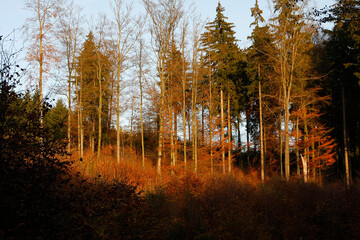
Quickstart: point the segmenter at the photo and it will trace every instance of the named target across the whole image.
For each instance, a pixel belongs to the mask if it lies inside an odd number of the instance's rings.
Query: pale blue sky
[[[248,45],[247,36],[251,33],[250,24],[253,20],[249,9],[254,6],[255,0],[221,0],[221,4],[225,7],[225,14],[228,18],[228,21],[234,23],[237,37],[240,41],[239,46],[244,47]],[[23,25],[29,13],[23,6],[24,0],[0,0],[0,7],[1,11],[0,18],[0,34],[3,35],[9,33],[14,29],[19,28]],[[112,13],[109,6],[109,1],[105,0],[74,0],[75,3],[83,7],[84,12],[87,16],[88,20],[92,15],[95,20],[98,13],[101,12],[109,13],[109,17],[112,18]],[[216,6],[219,0],[185,0],[186,4],[194,3],[198,12],[202,15],[202,19],[210,21],[214,19]],[[272,0],[259,0],[259,4],[264,13],[264,17],[268,18],[272,12],[269,8],[269,3]],[[330,5],[334,3],[334,0],[311,0],[309,5],[321,8],[326,5]],[[134,0],[135,6],[135,10],[139,10],[143,8],[140,0]],[[22,36],[18,36],[20,39]]]

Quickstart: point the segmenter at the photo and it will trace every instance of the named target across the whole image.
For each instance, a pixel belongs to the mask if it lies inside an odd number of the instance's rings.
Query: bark
[[[223,173],[227,172],[226,171],[225,166],[225,148],[224,129],[224,114],[223,97],[223,91],[221,88],[221,145],[222,159]]]
[[[142,43],[140,42],[139,61],[139,77],[140,95],[140,113],[141,131],[141,138],[142,156],[142,168],[145,169],[145,154],[144,137],[144,133],[143,114],[143,97],[142,78]]]
[[[213,151],[213,145],[212,141],[213,135],[213,124],[212,107],[212,77],[211,68],[209,67],[210,71],[209,69],[209,127],[210,153],[211,175],[212,173],[213,175],[214,169]]]
[[[231,136],[232,136],[231,132],[231,123],[230,106],[230,96],[228,93],[228,107],[227,105],[228,111],[228,172],[231,173],[232,169],[232,158],[231,153],[232,149]]]
[[[265,179],[265,167],[264,150],[264,141],[263,132],[263,128],[262,103],[262,93],[261,86],[261,82],[259,79],[259,90],[258,88],[259,94],[259,106],[260,124],[260,145],[261,163],[261,180],[264,181]],[[260,70],[258,71],[260,72]],[[260,73],[258,74],[260,75]]]
[[[102,69],[100,55],[98,55],[98,70],[97,74],[98,74],[97,78],[99,86],[99,97],[98,116],[98,135],[97,154],[97,162],[99,162],[101,153],[101,147],[102,129],[102,89],[102,78],[101,80],[102,73]]]
[[[297,147],[296,145],[296,155],[297,169],[297,174],[299,179],[301,177],[300,168],[300,163],[299,142],[299,117],[297,117],[296,124],[296,139],[295,139]]]
[[[301,157],[303,165],[304,179],[305,184],[308,180],[308,176],[307,178],[308,174],[307,159],[305,155],[305,158],[302,154]]]
[[[283,138],[282,133],[283,135],[282,130],[282,118],[280,113],[279,120],[279,135],[280,149],[280,153],[279,157],[280,163],[280,174],[282,180],[283,178],[283,171],[284,173],[283,168]]]
[[[346,111],[345,94],[344,87],[342,87],[342,106],[343,124],[343,134],[344,140],[343,138],[344,152],[345,169],[346,173],[346,183],[349,188],[351,181],[350,167],[349,160],[348,144],[347,137],[346,116]]]

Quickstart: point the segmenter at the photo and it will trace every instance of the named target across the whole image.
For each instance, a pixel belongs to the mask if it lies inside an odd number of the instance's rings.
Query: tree
[[[265,117],[263,111],[263,102],[266,100],[262,97],[264,91],[268,95],[272,94],[270,91],[272,73],[274,69],[275,62],[274,61],[275,51],[274,40],[268,25],[260,26],[264,21],[262,14],[257,1],[256,2],[254,8],[251,8],[252,15],[254,18],[254,22],[249,26],[255,26],[251,35],[249,38],[252,40],[252,44],[247,52],[248,58],[248,74],[251,80],[251,84],[249,87],[249,94],[252,94],[257,88],[258,94],[258,114],[260,135],[260,150],[261,172],[261,180],[265,181],[265,171],[266,167],[265,152],[266,152],[265,145]],[[267,106],[271,103],[268,101]]]
[[[84,119],[88,124],[88,135],[91,149],[94,153],[95,147],[95,137],[97,132],[97,143],[97,160],[99,160],[101,148],[102,129],[106,130],[108,128],[107,119],[102,116],[109,116],[103,113],[108,113],[109,107],[110,68],[111,64],[108,56],[103,54],[98,46],[96,46],[94,36],[92,32],[90,32],[87,37],[83,45],[82,51],[81,51],[77,60],[78,62],[78,75],[80,79],[80,84],[81,104],[85,114]],[[93,161],[91,164],[91,172],[93,169]],[[96,128],[96,122],[98,123]]]
[[[223,13],[225,10],[219,2],[216,11],[216,16],[214,21],[205,25],[206,31],[202,35],[201,41],[206,54],[205,58],[209,65],[213,69],[213,73],[211,73],[211,79],[214,83],[214,87],[221,97],[225,93],[230,97],[227,99],[233,98],[231,102],[238,102],[234,93],[235,89],[235,84],[240,84],[237,72],[238,74],[239,50],[235,38],[234,25],[226,21],[227,17],[225,17]],[[225,138],[224,129],[225,127],[223,114],[221,114],[221,140],[223,171],[225,174]],[[224,106],[223,101],[220,101],[220,112],[224,112]],[[231,159],[229,159],[229,168],[231,171]],[[228,129],[228,135],[231,135],[230,129]],[[232,109],[234,112],[240,109]]]
[[[116,77],[116,127],[117,131],[116,135],[117,141],[117,158],[118,164],[120,161],[120,102],[120,84],[121,74],[129,68],[126,63],[129,59],[129,55],[140,33],[142,28],[137,26],[141,22],[140,18],[137,23],[132,17],[132,5],[125,5],[123,0],[112,0],[112,6],[115,18],[116,32],[114,41],[116,46],[115,53]]]
[[[278,65],[277,70],[279,81],[281,88],[281,98],[284,114],[283,124],[284,122],[285,148],[284,152],[285,158],[285,176],[286,180],[290,180],[290,112],[292,92],[294,86],[299,79],[296,73],[301,70],[302,58],[306,52],[311,35],[304,30],[306,25],[303,12],[306,2],[299,2],[295,0],[274,0],[275,10],[278,14],[275,18],[272,19],[275,37],[278,48]]]
[[[60,21],[60,28],[59,35],[60,41],[64,49],[63,52],[65,59],[67,68],[68,80],[68,117],[67,128],[68,148],[68,152],[71,153],[71,131],[72,101],[72,92],[71,88],[73,84],[73,80],[75,71],[76,55],[79,49],[79,38],[81,33],[81,29],[80,25],[82,20],[81,9],[77,6],[70,4],[66,13],[62,17]],[[81,141],[81,137],[80,118],[78,113],[78,151],[81,152],[80,156],[83,157],[81,147],[83,144]],[[78,84],[75,84],[76,88],[76,96],[79,97],[79,95],[77,92],[77,88]],[[76,100],[79,102],[79,99]]]
[[[327,53],[323,58],[329,67],[328,71],[332,70],[329,76],[329,80],[323,82],[324,95],[330,94],[332,99],[331,104],[325,108],[326,112],[322,119],[327,122],[329,126],[334,127],[333,135],[341,148],[340,158],[344,162],[346,184],[350,185],[351,181],[351,165],[355,168],[359,169],[358,161],[360,158],[359,150],[360,142],[360,118],[358,112],[360,105],[360,63],[360,44],[359,37],[360,5],[359,1],[353,0],[346,0],[342,1],[338,1],[332,6],[321,11],[321,21],[334,23],[332,30],[328,32],[328,39],[324,43]],[[342,128],[339,128],[339,122],[342,122]]]
[[[149,15],[151,23],[151,31],[153,43],[153,48],[156,60],[157,72],[160,83],[160,95],[159,118],[158,150],[157,171],[159,176],[161,177],[161,169],[163,154],[163,143],[164,119],[166,83],[165,71],[166,57],[171,44],[171,38],[182,15],[182,0],[160,0],[156,2],[151,0],[143,0],[146,10]]]
[[[44,72],[48,72],[51,62],[57,60],[56,55],[56,49],[54,45],[53,33],[55,29],[55,26],[63,12],[63,6],[65,6],[65,0],[26,0],[25,3],[26,8],[34,15],[28,19],[26,26],[27,25],[28,34],[30,35],[31,45],[27,54],[27,60],[32,63],[37,63],[39,68],[38,71],[38,82],[39,98],[40,102],[43,102],[43,76]],[[42,104],[40,104],[40,128],[43,128],[43,117]]]
[[[52,133],[53,137],[52,142],[58,142],[59,144],[63,144],[67,138],[67,133],[66,124],[68,117],[68,110],[65,105],[61,99],[59,99],[56,103],[55,107],[52,108],[45,114],[44,119],[44,126],[48,131]]]

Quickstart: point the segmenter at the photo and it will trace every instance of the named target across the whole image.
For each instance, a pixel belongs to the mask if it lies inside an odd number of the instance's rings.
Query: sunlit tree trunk
[[[212,71],[210,65],[209,68],[208,74],[209,80],[209,132],[210,150],[210,160],[211,170],[211,174],[213,174],[214,170],[213,150],[213,125],[212,102]]]
[[[225,148],[224,129],[224,116],[223,95],[223,91],[221,88],[221,145],[222,159],[223,173],[227,172],[226,171],[225,166]]]
[[[261,180],[264,181],[265,179],[265,168],[264,149],[264,145],[263,126],[263,122],[262,103],[262,93],[261,86],[261,82],[259,79],[259,85],[258,89],[259,93],[259,108],[260,126],[260,146],[261,164]],[[260,76],[260,66],[259,68],[259,78]]]
[[[297,147],[296,145],[296,155],[297,169],[297,174],[299,179],[301,177],[300,168],[300,161],[299,144],[299,117],[297,117],[296,122],[296,139],[295,139]]]
[[[144,137],[144,133],[143,114],[143,96],[142,77],[142,42],[140,42],[139,61],[139,77],[140,95],[140,114],[141,132],[141,137],[142,155],[142,168],[145,169],[145,154]]]
[[[347,137],[346,118],[346,111],[345,106],[346,106],[345,102],[345,98],[344,87],[342,87],[342,106],[343,124],[343,133],[344,141],[343,139],[344,149],[344,159],[345,163],[346,179],[346,183],[348,187],[349,187],[351,183],[350,166],[349,161],[348,144]]]
[[[183,155],[184,167],[186,170],[187,164],[187,149],[186,128],[186,91],[187,87],[186,86],[187,78],[186,67],[185,46],[185,38],[187,27],[187,25],[186,18],[183,19],[182,33],[181,38],[182,38],[181,42],[181,46],[182,50],[181,49],[182,59],[182,74],[181,78],[182,84],[182,102],[183,130]]]
[[[102,92],[103,92],[102,85],[102,68],[101,59],[99,54],[98,52],[98,57],[97,76],[99,91],[99,95],[98,116],[98,134],[97,153],[97,162],[99,162],[100,158],[101,151],[102,125],[102,99],[103,101]]]
[[[227,115],[228,113],[228,172],[231,173],[232,169],[232,158],[231,154],[232,150],[231,135],[232,137],[231,124],[230,106],[230,94],[228,94],[228,99],[227,99],[228,104],[227,108],[228,112]]]

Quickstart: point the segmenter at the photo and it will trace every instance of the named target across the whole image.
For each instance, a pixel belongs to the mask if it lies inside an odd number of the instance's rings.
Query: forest
[[[234,29],[220,0],[214,8],[215,18],[205,22],[197,11],[182,0],[141,0],[142,12],[135,11],[134,4],[124,0],[110,0],[111,14],[100,14],[95,22],[86,21],[81,7],[68,0],[24,0],[24,6],[31,14],[21,31],[28,43],[26,49],[16,49],[10,33],[0,33],[0,239],[302,239],[360,239],[360,0],[336,0],[334,4],[321,9],[310,8],[307,0],[273,0],[271,17],[267,19],[257,0],[249,11],[253,19],[248,47],[241,48]],[[46,94],[48,85],[53,85],[57,94],[53,99]]]

